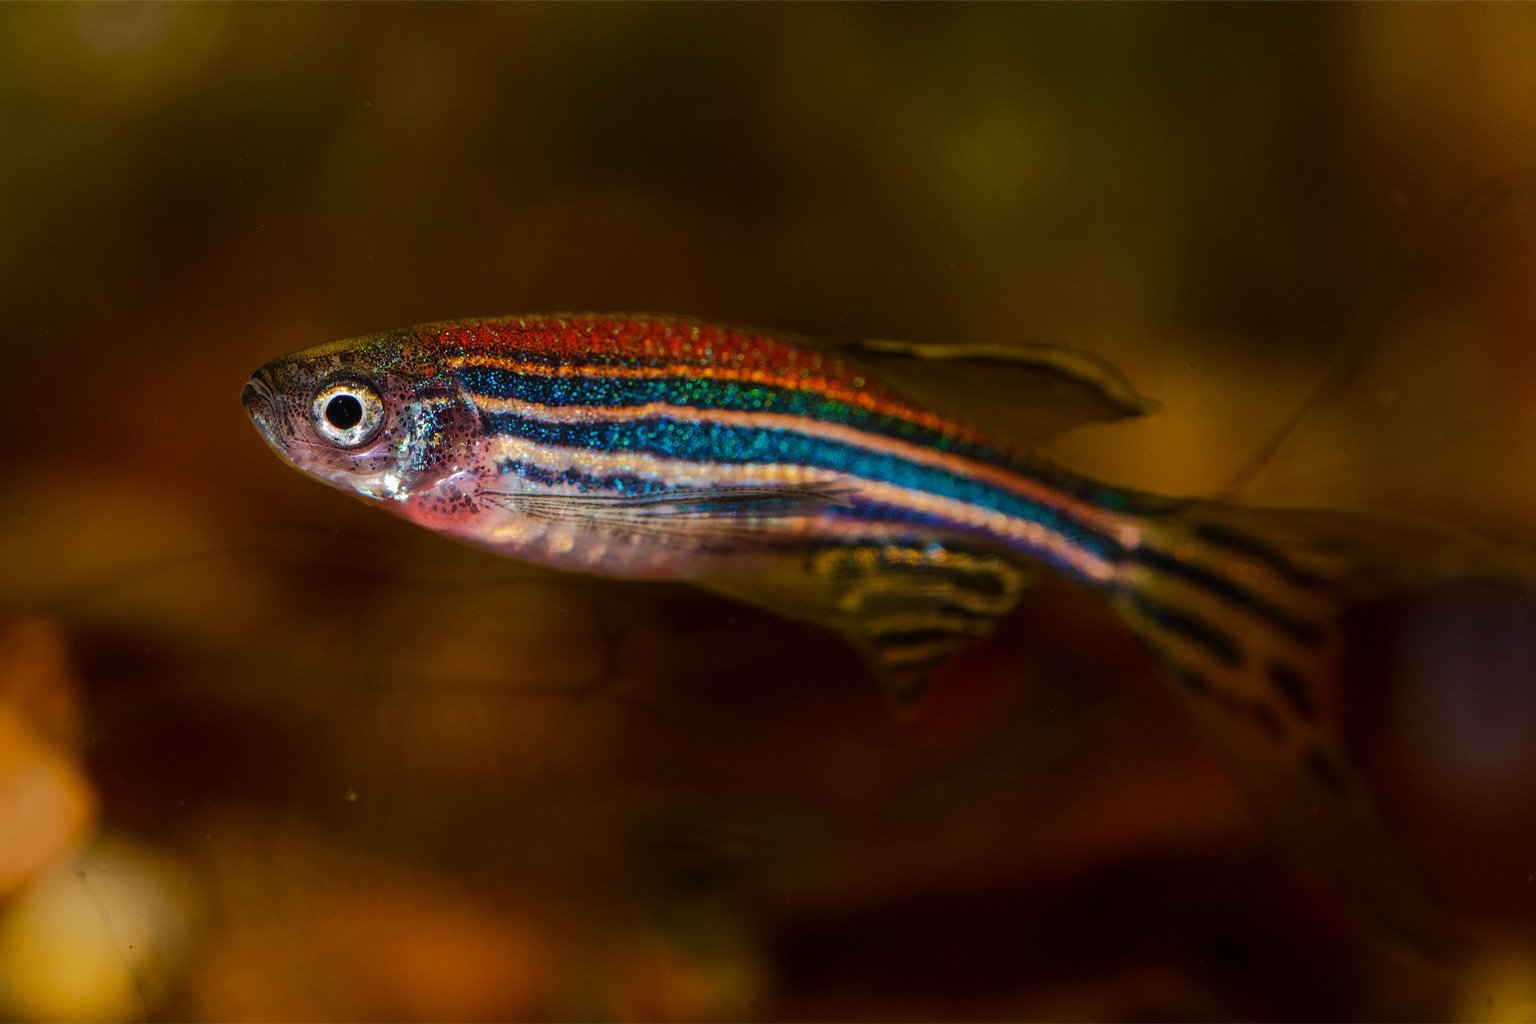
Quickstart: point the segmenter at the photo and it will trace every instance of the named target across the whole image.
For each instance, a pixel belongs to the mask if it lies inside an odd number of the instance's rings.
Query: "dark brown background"
[[[955,671],[916,723],[891,722],[857,660],[833,640],[684,590],[577,579],[495,561],[394,522],[282,468],[246,424],[236,395],[247,372],[272,356],[330,339],[445,317],[567,308],[691,313],[815,334],[961,342],[1062,341],[1106,354],[1165,409],[1147,422],[1079,431],[1054,452],[1083,471],[1156,491],[1212,494],[1301,401],[1403,264],[1432,248],[1442,217],[1487,181],[1536,160],[1536,11],[1526,6],[703,6],[29,5],[0,8],[0,317],[8,392],[0,406],[0,669],[20,722],[49,721],[61,793],[100,801],[94,852],[13,893],[0,942],[0,986],[15,1017],[410,1018],[1268,1018],[1528,1014],[1536,999],[1530,924],[1498,919],[1469,963],[1431,968],[1404,957],[1286,866],[1142,659],[1104,615],[1064,594]],[[1518,546],[1535,536],[1536,197],[1469,228],[1401,301],[1375,355],[1246,496],[1262,503],[1354,506],[1425,514]],[[0,800],[0,833],[37,826]],[[37,963],[64,964],[65,982],[42,984]],[[31,765],[21,743],[0,770]]]

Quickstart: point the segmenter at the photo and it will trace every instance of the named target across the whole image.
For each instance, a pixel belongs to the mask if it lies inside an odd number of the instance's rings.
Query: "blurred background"
[[[1255,503],[1361,508],[1425,516],[1520,549],[1536,540],[1536,195],[1514,192],[1490,215],[1447,230],[1444,219],[1490,181],[1536,163],[1536,14],[1532,6],[309,5],[54,4],[0,6],[0,320],[8,391],[0,419],[0,1015],[16,1019],[1529,1019],[1536,1010],[1536,697],[1524,690],[1372,695],[1386,734],[1383,781],[1432,843],[1422,857],[1472,944],[1458,959],[1407,950],[1290,861],[1250,813],[1151,665],[1102,612],[1063,592],[950,670],[912,722],[895,721],[857,658],[832,638],[692,591],[556,575],[464,550],[299,477],[265,449],[236,400],[247,373],[268,358],[327,340],[450,317],[562,309],[688,313],[816,335],[962,343],[1061,342],[1104,354],[1164,408],[1146,421],[1078,430],[1051,452],[1081,472],[1163,493],[1216,494],[1385,308],[1369,357],[1242,496]],[[1502,606],[1466,629],[1520,634],[1531,613]],[[1391,284],[1426,254],[1438,254],[1410,289]]]

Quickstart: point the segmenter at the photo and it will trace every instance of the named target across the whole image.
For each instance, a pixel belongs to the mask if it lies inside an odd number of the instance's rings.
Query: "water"
[[[1413,8],[129,8],[37,6],[0,11],[0,113],[11,141],[0,156],[0,285],[11,396],[0,408],[0,722],[10,731],[0,823],[15,900],[0,925],[2,1012],[21,1018],[967,1018],[1527,1016],[1536,999],[1531,918],[1457,881],[1485,869],[1450,847],[1433,858],[1481,943],[1464,964],[1426,966],[1295,869],[1257,825],[1142,653],[1099,611],[1064,592],[955,667],[916,722],[894,721],[856,657],[831,637],[683,589],[599,582],[502,563],[397,523],[283,469],[251,430],[236,398],[250,367],[308,344],[448,316],[569,308],[678,311],[817,334],[978,343],[1049,339],[1102,352],[1165,407],[1155,420],[1079,431],[1051,453],[1087,474],[1164,493],[1214,493],[1308,392],[1361,308],[1481,181],[1535,158],[1531,10]],[[1376,357],[1247,494],[1252,501],[1421,513],[1517,546],[1533,538],[1530,362],[1536,213],[1518,204],[1466,237],[1404,302]],[[1520,736],[1499,730],[1479,761],[1452,730],[1429,736],[1463,775],[1519,763]],[[1456,703],[1458,728],[1488,729],[1485,703]],[[47,984],[38,963],[73,965],[66,982]],[[1419,689],[1394,714],[1425,717]]]

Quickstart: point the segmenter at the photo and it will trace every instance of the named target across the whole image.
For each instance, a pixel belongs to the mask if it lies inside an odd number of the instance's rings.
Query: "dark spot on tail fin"
[[[1256,725],[1273,741],[1283,740],[1287,730],[1281,715],[1263,699],[1243,696],[1226,689],[1214,688],[1207,677],[1196,671],[1176,667],[1171,670],[1175,678],[1191,698],[1208,704],[1210,708],[1219,710],[1230,717],[1233,722],[1246,721]]]
[[[1209,684],[1203,676],[1196,672],[1185,669],[1174,668],[1172,670],[1175,677],[1186,690],[1193,694],[1203,696],[1209,693],[1210,689]]]
[[[1299,671],[1282,661],[1272,661],[1268,666],[1268,674],[1276,689],[1289,705],[1301,718],[1310,723],[1317,723],[1320,719],[1320,709],[1312,687]]]
[[[1271,706],[1264,702],[1255,700],[1246,704],[1247,712],[1271,740],[1278,742],[1285,738],[1287,730],[1281,717]]]
[[[1193,532],[1197,539],[1239,555],[1264,566],[1298,587],[1314,590],[1326,590],[1330,581],[1324,576],[1301,567],[1275,547],[1267,545],[1258,539],[1222,525],[1202,522],[1194,525]]]
[[[1350,795],[1350,781],[1345,770],[1333,756],[1319,746],[1314,745],[1306,748],[1303,757],[1307,770],[1334,795],[1342,799]]]
[[[1224,665],[1235,668],[1242,664],[1243,656],[1240,648],[1230,635],[1220,628],[1185,611],[1150,597],[1143,592],[1137,591],[1129,598],[1143,617],[1153,625],[1197,644],[1221,661]],[[1154,644],[1154,650],[1160,649]]]

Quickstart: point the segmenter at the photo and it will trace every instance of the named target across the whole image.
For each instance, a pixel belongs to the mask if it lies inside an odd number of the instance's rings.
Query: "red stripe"
[[[900,398],[875,381],[868,380],[841,359],[781,336],[690,320],[636,315],[623,317],[583,314],[579,315],[541,315],[429,325],[417,335],[423,343],[455,349],[471,362],[501,366],[518,371],[577,376],[690,376],[767,385],[806,392],[916,424],[961,440],[988,444],[985,435]]]

